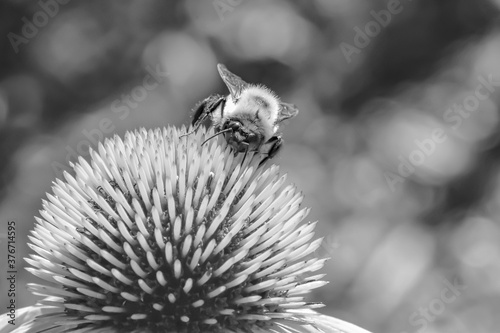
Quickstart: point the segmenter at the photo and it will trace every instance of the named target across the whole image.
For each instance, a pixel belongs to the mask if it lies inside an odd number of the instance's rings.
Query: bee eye
[[[241,127],[241,124],[239,122],[235,121],[234,121],[230,123],[229,127],[236,131],[237,129],[238,131]]]
[[[249,142],[256,142],[258,140],[258,136],[254,133],[250,133],[247,138]]]

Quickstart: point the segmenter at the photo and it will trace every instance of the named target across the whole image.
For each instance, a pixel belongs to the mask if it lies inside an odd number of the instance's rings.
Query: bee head
[[[237,152],[256,151],[264,142],[264,134],[253,121],[244,117],[240,117],[236,119],[230,118],[226,119],[222,127],[226,140]]]

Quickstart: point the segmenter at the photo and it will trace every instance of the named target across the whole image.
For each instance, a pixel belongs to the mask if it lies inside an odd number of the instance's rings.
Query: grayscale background
[[[282,127],[285,147],[275,161],[305,195],[305,206],[313,208],[308,219],[319,221],[317,235],[325,237],[318,256],[332,256],[325,269],[330,284],[312,294],[309,299],[326,303],[321,312],[358,324],[374,332],[495,333],[500,325],[500,146],[499,138],[500,58],[499,0],[372,0],[252,1],[248,0],[182,1],[150,0],[138,1],[43,1],[1,0],[0,5],[0,224],[0,294],[2,313],[6,311],[6,223],[14,219],[17,229],[17,307],[33,304],[37,299],[25,290],[26,283],[37,280],[23,269],[29,251],[27,235],[54,179],[80,154],[88,155],[88,148],[103,138],[137,128],[189,124],[192,105],[213,93],[228,93],[215,68],[219,61],[248,82],[263,83],[275,91],[284,101],[296,104],[301,113]]]

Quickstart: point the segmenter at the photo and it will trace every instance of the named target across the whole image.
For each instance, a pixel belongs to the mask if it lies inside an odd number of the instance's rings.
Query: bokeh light
[[[87,149],[106,137],[140,127],[189,124],[192,106],[212,93],[228,93],[215,67],[220,62],[249,82],[266,84],[285,101],[298,105],[300,114],[283,125],[284,148],[274,160],[305,195],[304,205],[312,208],[310,219],[319,220],[317,232],[325,237],[319,252],[332,257],[325,270],[331,283],[311,297],[328,305],[320,311],[350,321],[375,332],[498,332],[500,298],[500,31],[497,18],[500,11],[500,0],[410,1],[379,0],[375,1],[317,0],[311,2],[222,0],[210,1],[57,1],[6,1],[0,3],[0,170],[0,234],[5,234],[7,221],[16,221],[17,232],[18,308],[31,304],[37,299],[23,287],[36,279],[22,269],[29,250],[26,237],[41,206],[41,198],[77,155],[88,157]],[[0,295],[6,295],[7,283],[0,278]],[[1,255],[0,267],[5,267],[7,256]],[[0,238],[1,252],[8,245]],[[452,289],[453,282],[463,288]]]

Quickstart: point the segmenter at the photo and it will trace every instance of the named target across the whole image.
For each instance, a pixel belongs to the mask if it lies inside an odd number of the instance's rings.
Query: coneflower
[[[310,256],[320,247],[321,239],[313,240],[315,223],[302,223],[310,209],[300,207],[303,196],[279,174],[277,166],[258,166],[262,156],[235,154],[223,139],[212,140],[204,145],[200,144],[214,132],[201,129],[194,134],[179,138],[186,130],[168,129],[128,132],[123,140],[117,136],[107,140],[91,153],[90,163],[81,158],[73,166],[76,175],[64,174],[65,180],[56,180],[32,232],[30,246],[37,254],[25,259],[32,267],[26,269],[51,284],[30,284],[29,288],[34,294],[46,297],[31,311],[43,313],[17,330],[21,332],[307,332],[366,332],[358,327],[318,314],[312,309],[322,305],[305,301],[304,294],[324,285],[323,274],[316,274],[326,260]]]

